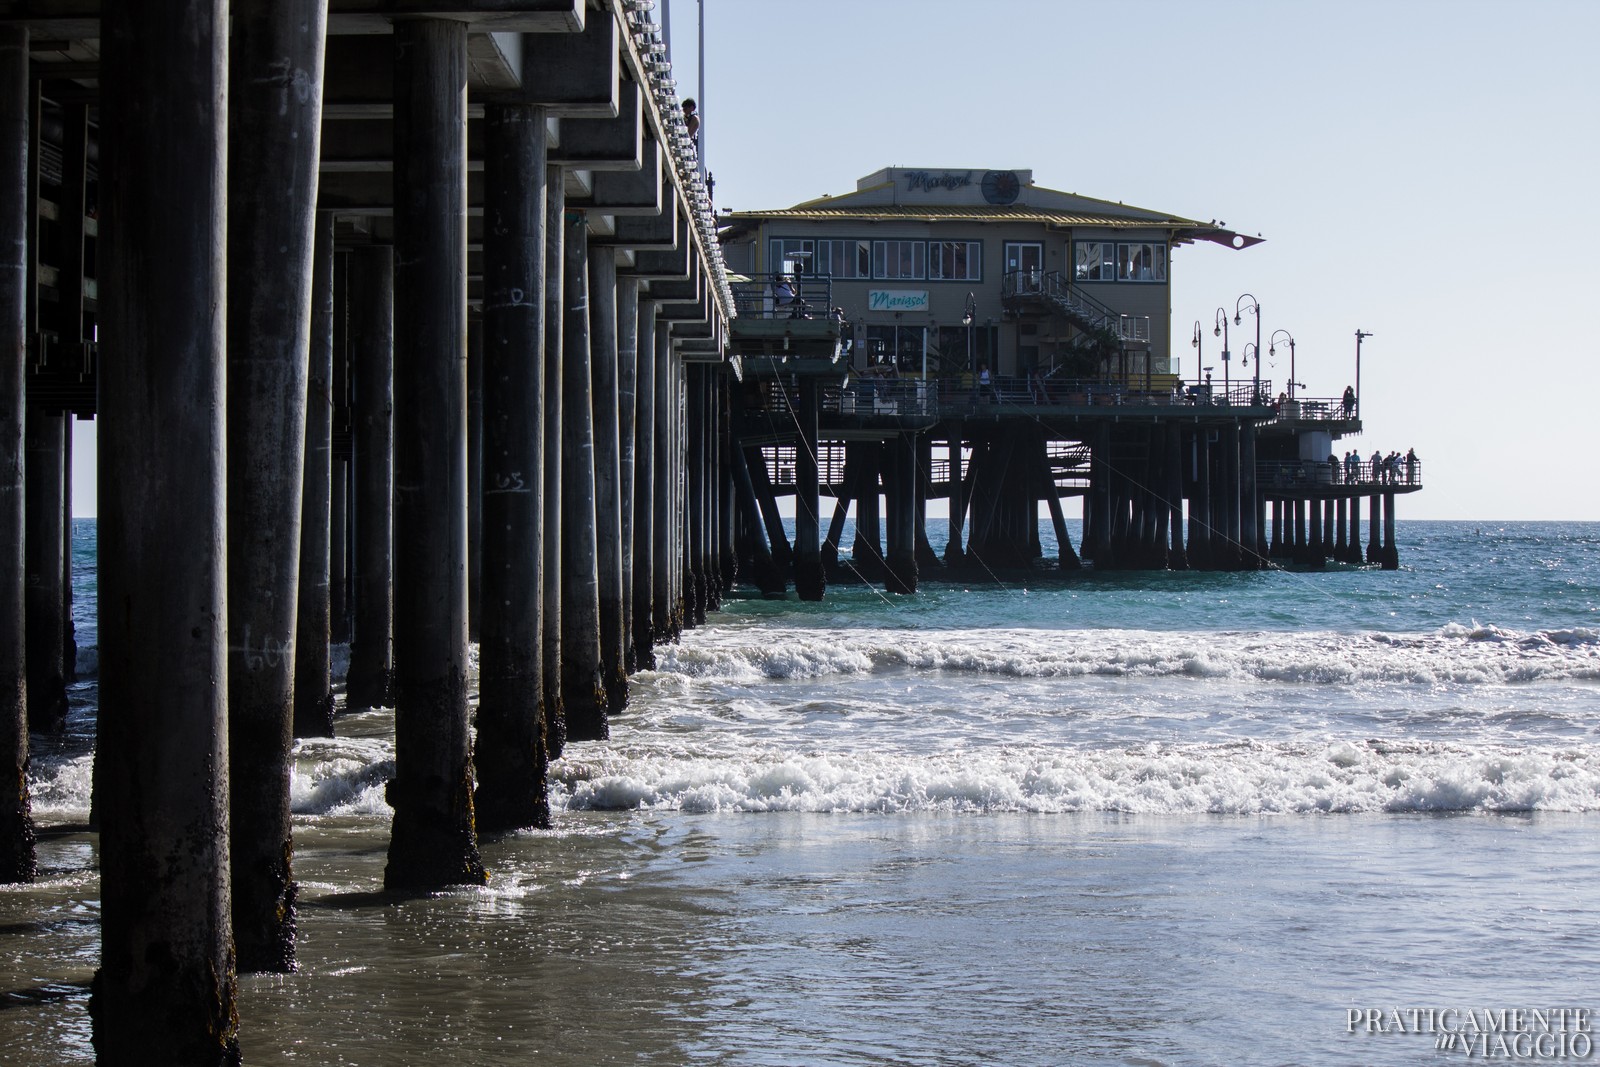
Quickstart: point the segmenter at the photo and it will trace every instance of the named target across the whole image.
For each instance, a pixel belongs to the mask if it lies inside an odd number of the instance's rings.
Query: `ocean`
[[[1600,992],[1600,524],[1400,521],[1401,569],[1048,575],[984,585],[928,582],[911,598],[836,583],[820,604],[733,598],[635,679],[610,742],[574,744],[552,770],[554,828],[483,840],[491,885],[407,899],[381,897],[393,715],[382,710],[341,717],[338,738],[300,744],[294,789],[300,972],[241,978],[241,1041],[249,1064],[1207,1065],[1409,1065],[1464,1059],[1591,1062]],[[80,523],[75,605],[83,673],[67,738],[34,738],[33,798],[41,833],[39,882],[0,889],[0,1060],[15,1065],[92,1063],[86,1002],[99,947],[94,839],[86,833],[93,682],[93,523]]]

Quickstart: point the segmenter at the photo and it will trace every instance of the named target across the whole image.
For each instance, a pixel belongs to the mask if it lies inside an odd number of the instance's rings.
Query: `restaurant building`
[[[756,278],[830,279],[832,305],[846,320],[854,368],[892,361],[900,373],[946,375],[976,371],[982,363],[1001,376],[1167,377],[1180,369],[1172,354],[1171,287],[1174,248],[1202,240],[1240,249],[1259,242],[1214,224],[1036,185],[1031,170],[889,167],[862,178],[854,191],[773,210],[723,212],[718,221],[728,269]]]

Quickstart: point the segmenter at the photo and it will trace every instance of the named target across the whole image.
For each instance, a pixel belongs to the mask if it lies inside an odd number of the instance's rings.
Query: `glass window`
[[[1161,283],[1167,281],[1167,246],[1161,242],[1076,242],[1074,254],[1074,280],[1083,282],[1112,281]]]
[[[919,241],[874,241],[873,245],[872,276],[878,279],[921,279],[926,277],[926,243]]]
[[[770,257],[767,270],[772,273],[788,272],[792,266],[795,272],[802,274],[814,274],[815,242],[811,239],[774,239],[769,242]]]
[[[871,245],[870,241],[833,239],[816,241],[815,273],[830,275],[835,278],[871,278]]]
[[[928,243],[928,278],[938,280],[981,281],[981,242],[971,241],[943,241]]]

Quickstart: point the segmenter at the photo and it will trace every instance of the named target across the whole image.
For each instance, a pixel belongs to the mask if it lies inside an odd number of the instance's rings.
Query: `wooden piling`
[[[297,607],[293,726],[295,737],[332,736],[335,702],[331,682],[329,572],[333,347],[334,343],[334,216],[325,210],[316,215],[312,266],[306,423],[302,485],[302,508]]]
[[[608,715],[621,711],[627,703],[626,645],[624,614],[619,364],[619,283],[614,245],[594,245],[589,248],[594,490],[599,638],[603,684],[606,694]]]
[[[29,728],[34,732],[58,732],[64,728],[67,709],[64,650],[65,591],[63,587],[64,460],[66,420],[62,414],[47,414],[36,404],[28,404],[26,415],[26,456],[24,460],[26,495],[26,631],[27,699]]]
[[[353,617],[346,700],[348,710],[392,706],[394,699],[394,559],[396,350],[395,321],[395,270],[393,250],[385,245],[355,248],[348,256],[349,344],[351,355],[351,414],[354,478]]]
[[[618,356],[617,366],[620,518],[622,569],[621,601],[622,611],[623,669],[628,675],[637,669],[634,586],[635,572],[636,483],[638,460],[638,355],[641,318],[638,278],[633,276],[619,277],[617,294]]]
[[[238,1063],[235,965],[228,890],[227,631],[225,372],[227,5],[221,0],[129,0],[105,7],[101,25],[101,214],[105,224],[97,259],[100,288],[99,507],[98,512],[100,695],[97,767],[102,952],[89,1007],[99,1065]]]
[[[593,405],[592,345],[587,222],[584,212],[568,210],[564,218],[564,276],[562,460],[561,681],[567,740],[600,740],[608,737],[607,700],[601,653]]]
[[[385,884],[389,887],[425,888],[486,882],[476,843],[467,687],[466,505],[466,24],[447,20],[421,19],[395,23],[394,176],[395,183],[394,568],[395,774],[386,792],[394,814]]]
[[[639,305],[637,371],[636,385],[637,416],[635,425],[632,592],[633,651],[636,669],[654,669],[653,591],[655,567],[654,546],[656,455],[655,443],[657,410],[655,405],[658,351],[657,303],[652,300],[640,300]]]
[[[817,458],[820,393],[818,379],[807,377],[799,383],[800,402],[797,416],[800,432],[796,447],[795,587],[800,600],[817,601],[823,598],[826,586],[820,555],[819,478]]]
[[[1193,453],[1195,488],[1190,499],[1188,553],[1191,568],[1207,570],[1212,569],[1214,562],[1210,549],[1212,536],[1211,525],[1211,469],[1209,431],[1197,427],[1193,434]]]
[[[943,557],[947,565],[957,565],[963,561],[963,518],[964,514],[963,481],[961,468],[962,456],[962,437],[958,422],[952,420],[948,425],[947,433],[948,467],[948,538]]]
[[[652,628],[654,642],[669,640],[674,636],[674,534],[676,487],[682,471],[674,453],[675,436],[672,427],[681,418],[674,403],[676,396],[674,384],[678,363],[672,351],[670,322],[659,320],[657,326],[654,403],[654,442],[652,524],[652,595],[653,599]]]
[[[294,970],[295,898],[290,807],[297,607],[315,218],[326,3],[319,0],[232,0],[228,98],[227,515],[229,607],[228,722],[233,929],[240,970],[284,973]]]
[[[1383,570],[1397,570],[1399,565],[1398,554],[1395,533],[1396,513],[1395,515],[1396,495],[1392,492],[1385,492],[1383,496],[1383,543],[1381,557],[1381,565]]]
[[[0,358],[0,455],[10,459],[0,464],[0,883],[31,881],[36,871],[35,841],[26,775],[28,764],[28,714],[25,642],[25,490],[24,463],[28,248],[29,92],[28,29],[0,26],[0,141],[5,147],[0,166],[0,303],[0,327],[5,331]]]
[[[562,510],[563,426],[563,364],[565,224],[564,169],[547,163],[545,185],[544,339],[543,344],[544,382],[542,596],[542,639],[541,666],[546,742],[550,760],[559,758],[565,748],[566,726],[562,687],[562,598],[563,514]]]
[[[483,480],[483,338],[480,320],[472,319],[468,322],[467,335],[467,525],[468,642],[479,642],[483,590],[482,586]]]
[[[499,830],[549,825],[542,660],[544,513],[544,319],[547,123],[543,107],[496,104],[486,112],[483,336],[484,340],[484,477],[482,562],[486,591],[480,622],[478,733],[475,757],[478,782],[475,804],[480,830]]]
[[[917,592],[918,573],[915,549],[915,515],[916,439],[913,433],[903,433],[889,439],[885,444],[885,468],[891,475],[886,487],[890,498],[887,589],[891,593],[910,594]]]

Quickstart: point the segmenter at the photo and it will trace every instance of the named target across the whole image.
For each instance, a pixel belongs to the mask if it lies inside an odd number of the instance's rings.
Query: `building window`
[[[1075,243],[1075,280],[1080,282],[1113,281],[1164,283],[1167,279],[1167,245],[1161,242],[1080,242]]]
[[[872,245],[872,277],[876,279],[922,279],[926,277],[926,244],[921,241],[874,241]]]
[[[814,274],[815,248],[816,242],[811,239],[774,239],[769,242],[770,255],[768,269],[770,273],[789,272],[791,264],[797,274]]]
[[[819,240],[815,242],[814,271],[820,275],[830,275],[834,278],[871,278],[871,242],[863,240],[834,240]]]
[[[931,241],[928,246],[928,276],[929,280],[981,281],[982,243],[977,241]]]

